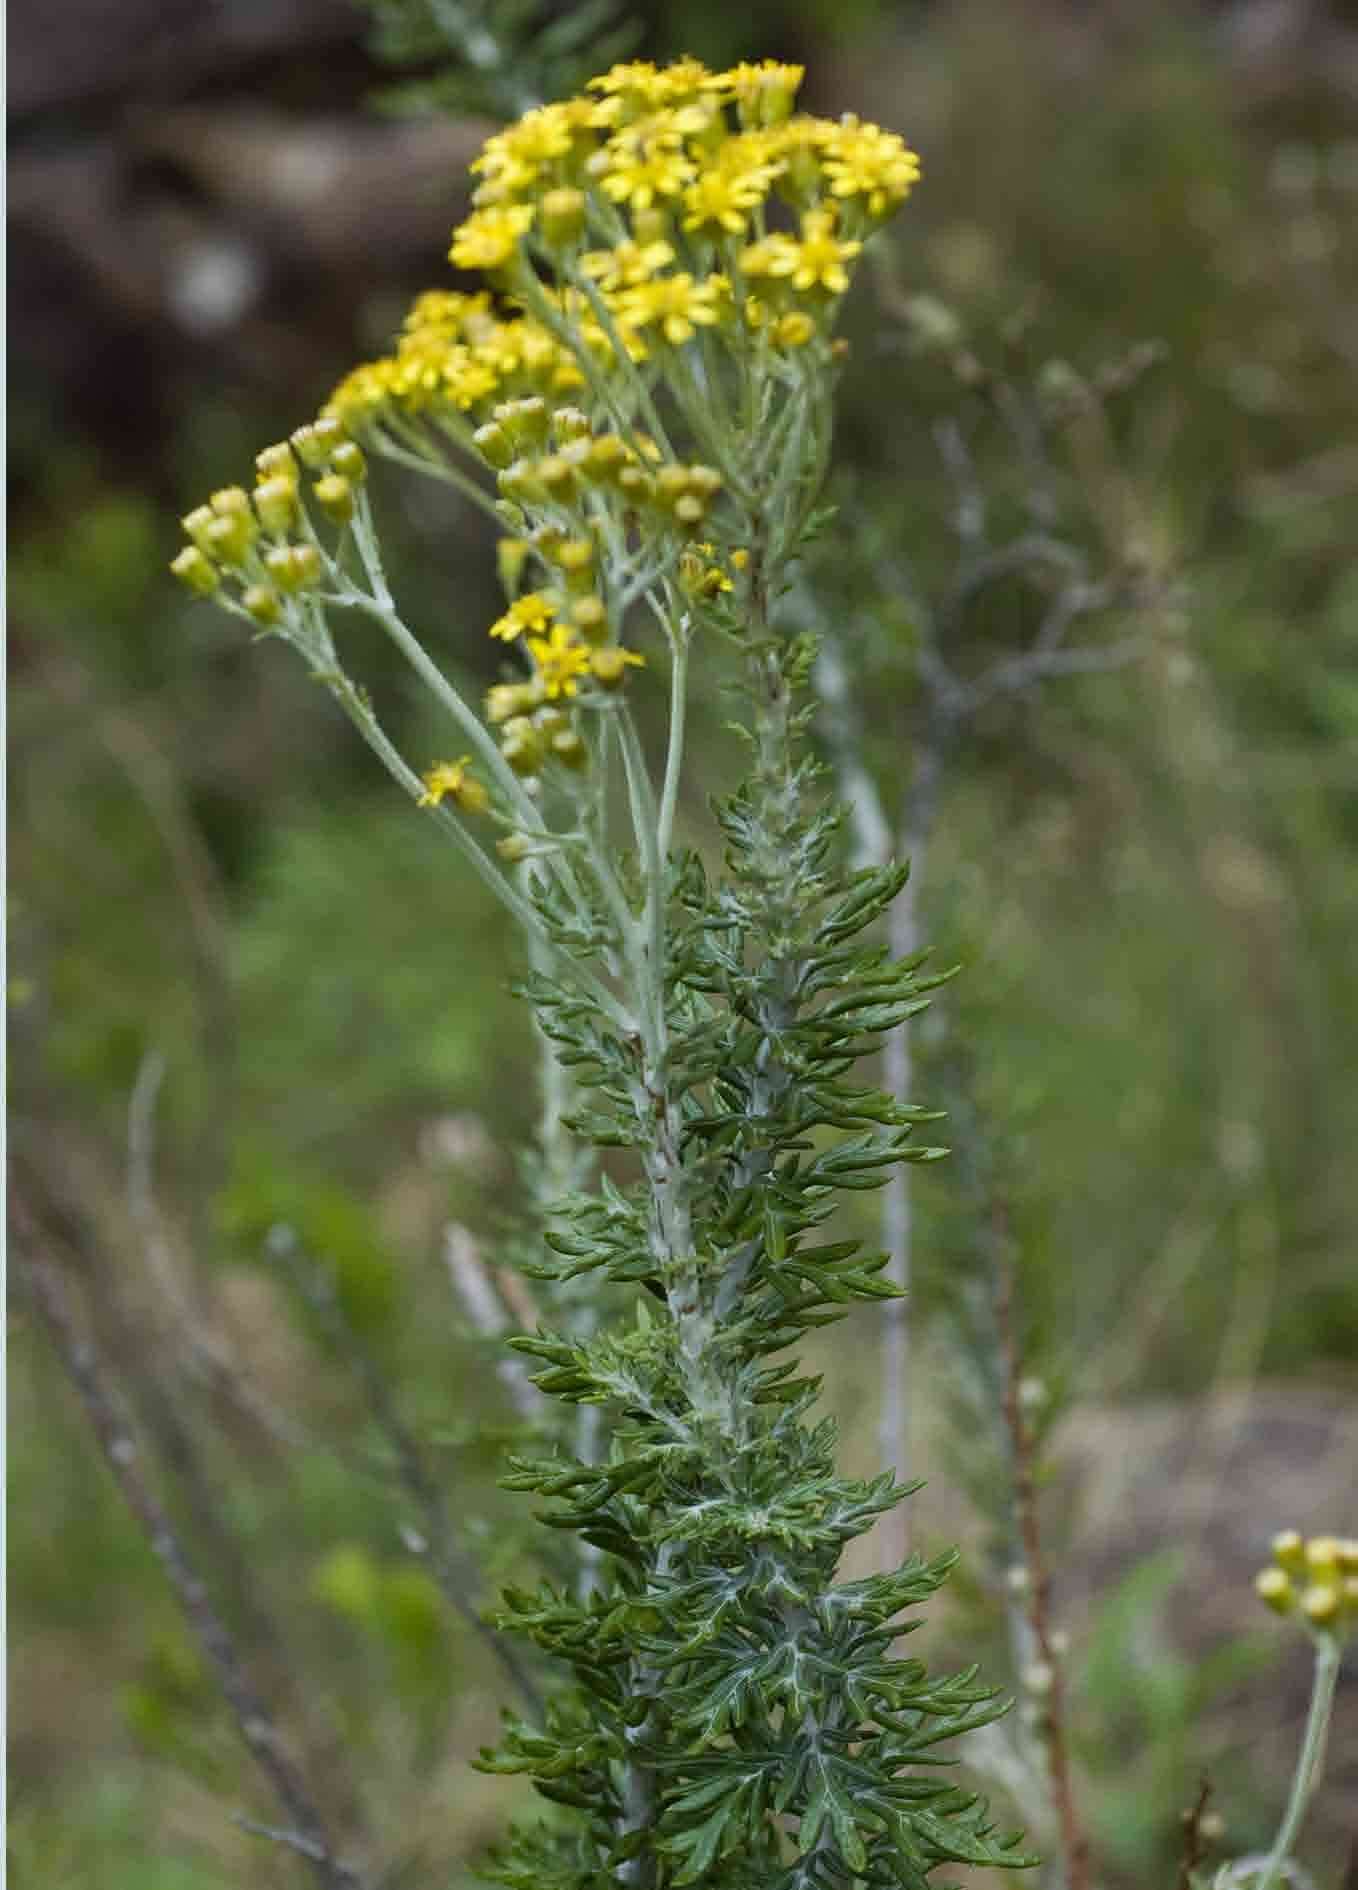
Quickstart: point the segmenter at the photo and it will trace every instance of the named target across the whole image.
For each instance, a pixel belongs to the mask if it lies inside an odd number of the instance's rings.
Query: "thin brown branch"
[[[1002,1409],[1010,1444],[1014,1511],[1027,1577],[1025,1596],[1030,1629],[1049,1683],[1045,1705],[1045,1745],[1053,1800],[1061,1836],[1067,1890],[1090,1890],[1089,1841],[1078,1816],[1070,1775],[1063,1668],[1053,1637],[1051,1614],[1051,1578],[1044,1554],[1034,1464],[1034,1441],[1021,1399],[1022,1351],[1017,1329],[1016,1291],[1007,1207],[997,1200],[993,1213],[995,1319],[1000,1342],[1003,1373]]]
[[[1212,1787],[1209,1778],[1204,1774],[1193,1806],[1183,1813],[1183,1843],[1175,1890],[1193,1890],[1195,1874],[1204,1859],[1206,1840],[1204,1825]]]
[[[45,1257],[43,1235],[20,1197],[11,1201],[20,1272],[70,1382],[78,1394],[105,1459],[125,1501],[167,1577],[191,1631],[235,1719],[241,1738],[269,1783],[319,1883],[327,1890],[362,1890],[363,1877],[338,1856],[319,1807],[266,1706],[249,1681],[236,1645],[143,1469],[140,1447],[107,1381],[102,1361],[90,1339],[77,1330],[58,1268]]]

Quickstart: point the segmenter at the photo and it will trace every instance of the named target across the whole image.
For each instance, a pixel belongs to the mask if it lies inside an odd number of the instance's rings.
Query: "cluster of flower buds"
[[[252,494],[241,487],[223,488],[182,520],[190,541],[170,564],[174,574],[199,596],[219,594],[226,583],[232,587],[224,599],[265,630],[282,622],[289,600],[318,587],[324,572],[324,560],[306,513],[301,487],[304,472],[314,474],[310,495],[322,513],[340,527],[353,517],[355,488],[367,477],[364,450],[348,438],[339,422],[330,417],[298,429],[289,441],[265,448],[256,457],[256,483]]]
[[[1293,1529],[1275,1535],[1272,1545],[1272,1563],[1255,1577],[1255,1590],[1261,1600],[1280,1615],[1297,1613],[1313,1631],[1343,1640],[1358,1623],[1358,1539],[1327,1536],[1305,1538]]]

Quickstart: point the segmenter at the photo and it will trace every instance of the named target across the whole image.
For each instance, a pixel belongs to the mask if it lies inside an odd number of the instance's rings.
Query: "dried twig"
[[[1204,1773],[1194,1804],[1183,1815],[1183,1844],[1175,1890],[1193,1890],[1195,1874],[1203,1860],[1205,1851],[1205,1839],[1204,1824],[1212,1788],[1210,1780]]]
[[[443,1244],[445,1264],[471,1326],[483,1337],[497,1340],[512,1323],[496,1285],[506,1287],[511,1279],[519,1290],[523,1285],[514,1275],[493,1278],[469,1229],[455,1222],[445,1227]],[[495,1368],[517,1413],[528,1422],[540,1419],[545,1403],[530,1376],[523,1359],[516,1355],[500,1358]],[[525,1292],[520,1291],[512,1316],[525,1332],[537,1325],[536,1309],[532,1307]]]
[[[363,1877],[337,1855],[321,1811],[268,1710],[247,1678],[238,1650],[168,1516],[142,1470],[140,1449],[107,1383],[103,1366],[91,1341],[77,1331],[58,1269],[43,1256],[43,1240],[36,1222],[20,1198],[12,1202],[21,1273],[67,1375],[79,1395],[106,1460],[125,1501],[166,1574],[196,1642],[214,1674],[244,1742],[272,1788],[323,1890],[362,1890]]]
[[[1010,1441],[1013,1505],[1027,1580],[1024,1593],[1028,1623],[1045,1672],[1045,1741],[1052,1796],[1064,1852],[1066,1890],[1090,1890],[1089,1843],[1076,1809],[1069,1768],[1064,1679],[1059,1652],[1054,1644],[1051,1620],[1051,1581],[1043,1550],[1034,1465],[1034,1443],[1021,1395],[1022,1353],[1017,1328],[1016,1292],[1007,1208],[1001,1199],[993,1210],[995,1316],[1003,1364],[1002,1413]]]

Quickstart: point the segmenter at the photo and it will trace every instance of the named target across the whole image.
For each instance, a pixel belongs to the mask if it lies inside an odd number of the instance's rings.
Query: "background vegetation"
[[[965,1294],[995,1190],[1011,1217],[1029,1357],[1049,1388],[1046,1505],[1070,1665],[1077,1784],[1108,1886],[1171,1882],[1180,1815],[1208,1766],[1234,1852],[1265,1840],[1286,1786],[1307,1679],[1300,1640],[1256,1621],[1248,1580],[1275,1525],[1352,1530],[1358,1514],[1358,1084],[1358,580],[1351,531],[1358,490],[1358,19],[1341,7],[834,6],[684,4],[634,15],[646,53],[805,58],[813,110],[856,109],[906,133],[926,163],[884,276],[859,297],[842,400],[840,503],[823,579],[863,678],[866,753],[892,805],[908,779],[918,623],[904,574],[946,584],[958,510],[937,423],[959,426],[1002,518],[1017,489],[986,390],[1003,374],[1059,389],[1157,343],[1156,361],[1062,440],[1064,486],[1085,534],[1158,574],[1173,594],[1136,664],[993,705],[951,759],[920,901],[924,935],[966,970],[920,1037],[919,1094],[951,1097],[960,1158],[916,1180],[917,1539],[968,1546],[966,1602],[931,1632],[1003,1673],[1002,1569],[986,1463],[956,1445],[970,1378]],[[322,6],[241,8],[220,45],[152,5],[89,15],[106,57],[53,60],[38,22],[15,21],[10,1025],[16,1162],[50,1219],[179,1517],[268,1694],[348,1829],[381,1833],[401,1885],[461,1883],[507,1801],[464,1760],[494,1730],[501,1677],[430,1581],[353,1353],[379,1360],[491,1579],[523,1556],[522,1513],[493,1483],[512,1404],[444,1266],[446,1225],[499,1237],[532,1107],[534,1048],[507,991],[510,934],[473,881],[458,878],[296,666],[184,600],[164,574],[180,511],[311,411],[354,356],[381,340],[409,287],[438,282],[476,128],[454,119],[378,117],[370,21]],[[259,1808],[250,1766],[23,1302],[11,1326],[12,1863],[16,1885],[178,1890],[300,1881],[301,1865],[238,1831],[229,1810]],[[472,515],[387,482],[387,543],[404,537],[411,613],[464,675],[490,680],[494,563]],[[863,1315],[827,1351],[828,1392],[859,1467],[875,1463],[874,1322]],[[1308,1853],[1322,1885],[1341,1881],[1358,1778],[1353,1678]],[[282,1222],[324,1263],[345,1316],[339,1341],[267,1240]],[[685,819],[700,844],[730,759],[714,699]],[[1014,633],[1024,600],[1000,586],[962,655],[978,664]],[[373,649],[389,715],[422,713]]]

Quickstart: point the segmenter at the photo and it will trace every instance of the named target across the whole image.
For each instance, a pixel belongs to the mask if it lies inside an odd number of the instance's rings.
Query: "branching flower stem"
[[[1324,1632],[1314,1634],[1315,1656],[1311,1698],[1302,1743],[1283,1818],[1267,1861],[1255,1884],[1255,1890],[1276,1890],[1284,1881],[1286,1868],[1322,1770],[1338,1675],[1342,1659],[1342,1645],[1337,1635]]]

